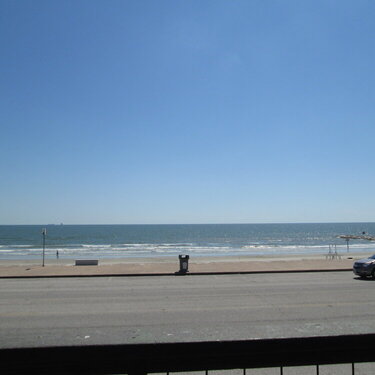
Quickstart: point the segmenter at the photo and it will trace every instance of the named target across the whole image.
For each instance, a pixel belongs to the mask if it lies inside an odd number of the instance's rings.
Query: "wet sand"
[[[173,274],[179,270],[179,261],[177,257],[156,257],[154,258],[133,258],[99,259],[98,266],[75,266],[75,259],[46,259],[44,268],[41,259],[29,260],[0,260],[0,277],[22,277],[65,276],[134,275],[144,275]],[[189,274],[212,273],[232,273],[307,271],[351,270],[355,260],[366,257],[371,254],[343,253],[338,257],[332,258],[325,255],[291,256],[283,256],[275,257],[259,256],[195,257],[189,257]]]

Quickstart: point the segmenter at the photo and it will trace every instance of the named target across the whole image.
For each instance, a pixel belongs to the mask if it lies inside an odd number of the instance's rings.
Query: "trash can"
[[[186,274],[186,273],[190,271],[188,271],[188,267],[189,255],[179,255],[180,271],[179,269],[178,274]]]

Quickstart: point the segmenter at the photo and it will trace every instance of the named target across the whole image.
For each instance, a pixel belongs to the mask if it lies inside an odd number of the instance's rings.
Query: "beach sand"
[[[175,257],[156,257],[154,258],[131,258],[99,259],[99,266],[75,266],[75,259],[46,259],[44,268],[41,259],[33,260],[0,260],[0,277],[10,277],[67,276],[134,275],[173,274],[179,270],[179,259]],[[371,254],[360,254],[342,253],[339,258],[329,259],[325,255],[291,256],[280,256],[276,257],[262,256],[245,256],[205,257],[189,257],[189,274],[214,273],[232,273],[310,271],[339,270],[351,270],[355,260],[366,257]]]

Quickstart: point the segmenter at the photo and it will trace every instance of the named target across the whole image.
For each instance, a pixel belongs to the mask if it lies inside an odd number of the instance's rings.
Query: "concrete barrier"
[[[98,260],[96,259],[79,259],[74,261],[76,266],[90,265],[98,265]]]

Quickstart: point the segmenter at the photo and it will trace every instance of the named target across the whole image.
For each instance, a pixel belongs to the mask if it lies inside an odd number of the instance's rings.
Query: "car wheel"
[[[375,268],[371,273],[372,280],[373,279],[375,279]]]

